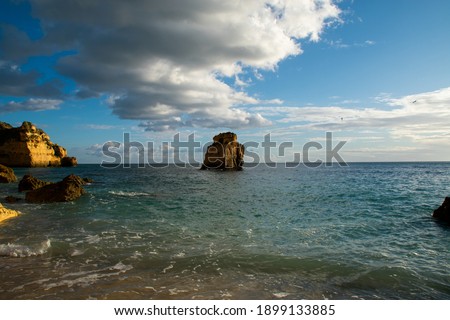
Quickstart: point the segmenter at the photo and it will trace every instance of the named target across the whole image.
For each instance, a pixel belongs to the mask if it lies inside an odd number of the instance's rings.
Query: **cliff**
[[[237,135],[230,132],[221,133],[213,137],[213,144],[208,147],[205,155],[204,162],[201,169],[215,169],[238,170],[242,170],[243,165],[244,161],[244,146],[237,141]]]
[[[16,167],[42,167],[68,165],[76,165],[76,161],[72,160],[68,161],[67,152],[65,148],[51,142],[50,138],[43,130],[38,128],[30,122],[23,122],[20,127],[15,128],[5,122],[0,122],[0,163],[7,166]]]

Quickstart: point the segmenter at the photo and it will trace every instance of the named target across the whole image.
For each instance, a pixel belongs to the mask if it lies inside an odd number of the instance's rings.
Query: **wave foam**
[[[127,197],[133,197],[148,196],[152,196],[152,194],[151,193],[141,192],[135,192],[117,191],[109,191],[110,194],[118,196]]]
[[[0,256],[19,257],[19,258],[26,257],[41,255],[46,253],[51,246],[51,240],[46,240],[36,247],[35,248],[23,245],[13,244],[7,243],[9,244],[0,244]]]

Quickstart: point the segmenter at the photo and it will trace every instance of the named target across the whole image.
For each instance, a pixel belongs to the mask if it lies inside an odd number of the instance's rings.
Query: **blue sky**
[[[101,146],[108,141],[122,141],[124,132],[131,133],[131,139],[144,143],[151,141],[158,147],[164,141],[171,141],[179,131],[183,140],[194,131],[200,143],[207,143],[218,132],[231,130],[237,133],[241,142],[253,141],[261,143],[267,133],[276,142],[293,142],[293,147],[282,157],[275,148],[271,159],[280,161],[292,159],[292,153],[301,151],[307,141],[324,143],[326,132],[332,132],[335,142],[348,141],[339,153],[347,161],[450,161],[450,40],[448,42],[450,2],[443,0],[418,1],[412,0],[380,1],[283,0],[234,2],[189,0],[127,2],[121,1],[32,1],[9,0],[0,2],[0,120],[17,126],[23,121],[32,121],[49,133],[53,141],[62,145],[81,162],[101,162]],[[319,149],[315,157],[323,157]]]

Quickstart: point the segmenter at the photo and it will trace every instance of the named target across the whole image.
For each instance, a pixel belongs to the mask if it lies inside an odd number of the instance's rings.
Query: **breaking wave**
[[[144,192],[135,192],[117,191],[109,191],[109,194],[116,195],[116,196],[129,197],[136,197],[149,196],[153,196],[153,194]]]
[[[42,242],[39,246],[35,247],[26,246],[26,245],[13,244],[7,243],[9,244],[0,244],[0,256],[18,257],[18,258],[34,256],[45,254],[51,246],[51,240],[47,240]]]

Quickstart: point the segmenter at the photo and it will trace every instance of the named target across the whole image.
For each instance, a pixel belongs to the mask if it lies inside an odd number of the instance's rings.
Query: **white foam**
[[[73,249],[70,254],[72,255],[70,256],[79,256],[84,254],[87,250],[87,249],[82,250],[80,249]]]
[[[105,278],[117,276],[130,270],[134,268],[130,265],[126,265],[121,262],[119,262],[113,266],[95,270],[75,272],[71,273],[64,274],[60,279],[60,281],[52,283],[51,282],[43,284],[44,290],[50,290],[57,287],[67,286],[68,288],[75,286],[87,287],[100,280]]]
[[[126,265],[121,262],[118,262],[118,263],[110,268],[110,270],[118,270],[124,272],[128,271],[129,270],[133,269],[134,268],[130,265]]]
[[[282,292],[275,292],[277,293],[273,293],[273,296],[276,298],[285,298],[290,295],[288,294],[290,293]]]
[[[184,252],[180,252],[178,253],[173,255],[172,258],[182,258],[186,256],[186,253]]]
[[[174,288],[173,289],[169,289],[169,294],[172,295],[176,295],[180,293],[185,293],[190,291],[181,289]]]
[[[101,240],[100,236],[98,235],[90,235],[86,237],[86,241],[90,244],[95,244],[100,242]]]
[[[46,240],[36,247],[32,247],[18,244],[0,244],[0,256],[21,257],[27,257],[41,255],[46,253],[51,246],[51,240]]]
[[[134,197],[145,196],[149,196],[153,195],[151,193],[141,192],[135,192],[117,191],[109,191],[110,194],[125,197]]]

